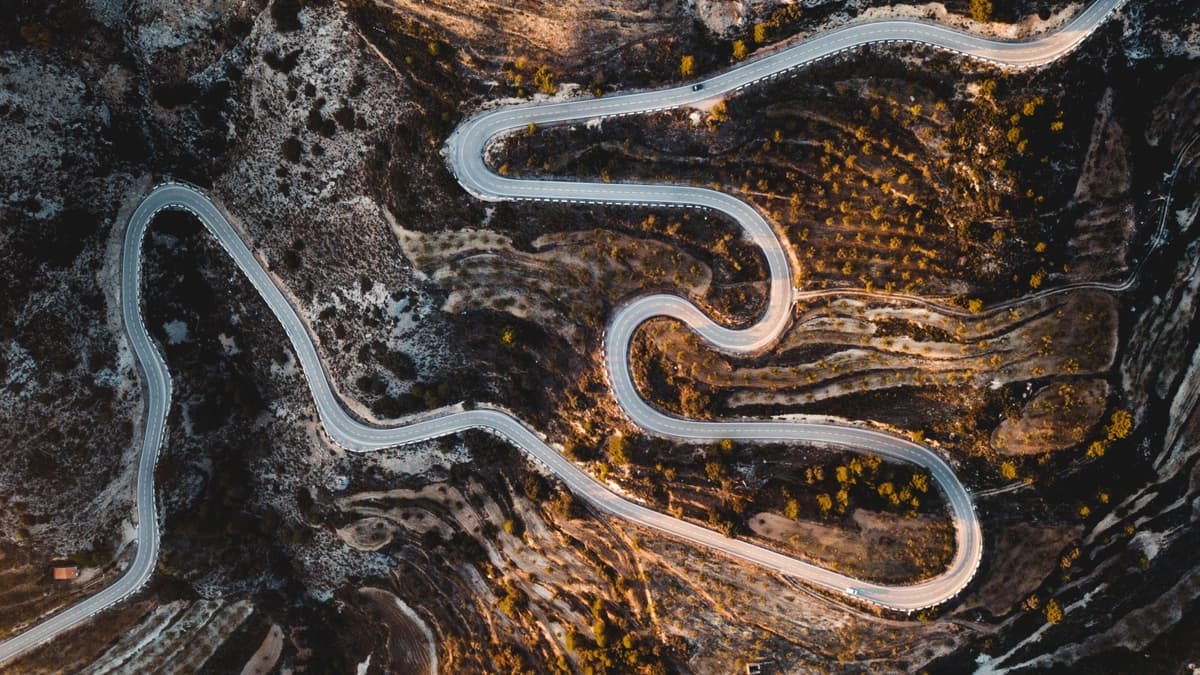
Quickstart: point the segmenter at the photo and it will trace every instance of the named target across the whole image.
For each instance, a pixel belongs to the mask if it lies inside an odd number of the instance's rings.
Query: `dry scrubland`
[[[777,347],[747,363],[713,353],[670,322],[651,322],[638,343],[642,391],[669,409],[694,416],[812,412],[874,419],[975,455],[1030,454],[1085,445],[1107,412],[1108,378],[1117,353],[1118,303],[1109,293],[1084,290],[991,309],[1002,301],[1076,281],[1117,281],[1128,276],[1135,243],[1129,140],[1113,111],[1113,90],[1094,86],[1086,66],[1069,87],[1060,87],[1064,66],[1022,75],[971,67],[953,79],[936,76],[951,60],[916,49],[870,50],[870,57],[818,66],[799,76],[697,109],[513,135],[493,157],[501,172],[695,183],[733,191],[765,210],[791,248],[798,289],[808,294],[797,306],[794,324]],[[898,294],[925,296],[941,305],[890,297]],[[909,67],[918,55],[929,63],[920,73]],[[857,291],[843,298],[836,289]]]
[[[1005,666],[1038,654],[1084,667],[1110,644],[1164,655],[1159,643],[1196,595],[1194,373],[1189,371],[1195,248],[1185,238],[1195,212],[1194,163],[1181,171],[1175,252],[1163,255],[1143,314],[1098,293],[1073,293],[995,313],[994,302],[1076,279],[1123,279],[1157,205],[1143,201],[1195,128],[1195,81],[1149,71],[1138,93],[1121,84],[1143,61],[1188,53],[1175,35],[1186,8],[1139,9],[1068,64],[1028,77],[973,70],[950,58],[904,50],[848,58],[710,110],[605,123],[593,131],[535,130],[497,150],[506,171],[719,182],[769,212],[796,256],[804,289],[909,290],[958,304],[961,313],[876,298],[819,297],[802,303],[784,345],[750,362],[726,362],[663,324],[643,332],[647,389],[663,406],[714,415],[813,412],[867,418],[934,440],[967,463],[969,482],[1033,486],[981,499],[991,553],[978,582],[946,616],[903,622],[829,604],[804,588],[588,513],[504,446],[476,434],[368,457],[343,457],[317,430],[302,379],[276,325],[218,250],[185,219],[163,219],[151,241],[151,328],[166,346],[177,389],[163,465],[164,556],[154,585],[101,621],[13,666],[23,671],[82,670],[102,657],[141,671],[201,664],[220,672],[287,667],[346,672],[364,663],[396,671],[417,668],[430,634],[443,671],[570,669],[723,672],[761,654],[789,669],[840,671],[857,662],[898,670],[968,668],[981,651]],[[937,569],[947,533],[919,473],[811,448],[681,447],[637,437],[613,406],[599,366],[599,334],[614,303],[645,288],[682,292],[731,323],[753,321],[761,301],[761,261],[728,224],[692,212],[475,204],[455,186],[437,151],[462,110],[497,97],[550,93],[571,82],[596,92],[678,80],[684,55],[697,73],[732,63],[737,40],[750,49],[847,17],[840,2],[795,10],[749,2],[742,19],[701,1],[701,23],[729,29],[715,37],[675,3],[477,5],[446,3],[180,3],[19,5],[3,28],[1,132],[12,146],[2,176],[6,294],[3,349],[8,438],[27,438],[31,421],[55,420],[37,454],[14,445],[4,472],[7,533],[28,529],[30,541],[7,541],[4,603],[29,615],[66,599],[34,597],[29,584],[55,554],[111,562],[130,495],[120,467],[128,466],[138,407],[135,373],[122,353],[106,247],[151,172],[209,184],[308,319],[336,384],[360,414],[384,419],[462,399],[505,402],[614,484],[679,515],[877,578],[903,578]],[[1093,48],[1127,76],[1097,87]],[[996,15],[1010,19],[1042,8],[997,2]],[[162,631],[154,649],[130,653],[132,637]],[[1144,419],[1164,420],[1162,437],[1132,432]],[[51,460],[78,468],[66,486]],[[1153,101],[1145,125],[1132,100]],[[16,85],[33,77],[52,98]],[[88,381],[95,396],[66,395]]]
[[[687,182],[732,191],[764,209],[794,249],[796,284],[807,289],[850,288],[940,296],[1012,297],[1063,279],[1086,278],[1071,267],[1077,258],[1107,257],[1101,278],[1120,278],[1126,270],[1119,251],[1131,232],[1129,212],[1093,213],[1077,224],[1079,212],[1125,194],[1130,183],[1121,127],[1110,119],[1111,91],[1097,104],[1090,82],[1059,88],[1060,69],[1009,75],[985,69],[949,83],[928,73],[908,76],[910,60],[928,55],[933,73],[949,65],[943,56],[904,49],[873,51],[871,59],[825,65],[698,111],[688,110],[517,135],[506,141],[505,172],[589,176],[609,180]]]
[[[396,231],[407,258],[448,294],[442,309],[448,312],[491,309],[533,322],[582,349],[587,346],[581,328],[594,337],[619,301],[659,288],[684,294],[733,322],[750,321],[760,311],[765,288],[762,258],[749,244],[738,240],[729,227],[704,214],[684,212],[653,214],[632,222],[626,210],[599,210],[611,225],[605,229],[550,232],[528,242],[529,250],[518,249],[508,235],[486,230],[463,230],[425,235],[400,229]],[[538,219],[548,228],[562,227],[555,212]]]

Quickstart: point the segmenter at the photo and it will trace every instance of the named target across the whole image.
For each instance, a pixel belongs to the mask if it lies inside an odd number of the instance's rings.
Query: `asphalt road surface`
[[[0,664],[80,624],[140,589],[153,574],[160,543],[153,478],[171,399],[171,377],[160,352],[145,328],[140,303],[141,243],[155,214],[166,208],[193,212],[223,245],[281,323],[300,361],[327,435],[349,451],[364,452],[416,442],[472,429],[488,430],[520,447],[595,509],[797,579],[891,609],[915,610],[937,605],[955,596],[971,579],[982,556],[982,535],[970,496],[949,465],[934,452],[906,439],[862,427],[798,422],[752,421],[700,422],[667,416],[640,399],[633,384],[628,359],[629,341],[639,324],[659,315],[683,321],[721,351],[752,354],[771,345],[786,328],[795,296],[787,257],[771,226],[754,207],[730,195],[702,188],[666,185],[609,184],[503,178],[487,168],[482,157],[492,139],[535,123],[540,126],[680,107],[723,96],[829,56],[872,43],[920,43],[1016,68],[1046,64],[1070,52],[1123,4],[1123,0],[1097,0],[1062,29],[1032,41],[1000,42],[917,21],[862,22],[827,32],[702,81],[701,91],[686,86],[596,98],[502,108],[463,121],[446,142],[447,162],[465,189],[484,201],[533,200],[706,208],[723,213],[741,225],[745,237],[762,248],[772,282],[766,309],[757,324],[739,331],[720,326],[683,298],[667,295],[643,296],[618,309],[609,324],[605,340],[607,369],[616,396],[631,420],[649,433],[689,441],[732,440],[812,443],[869,452],[926,467],[946,497],[956,529],[956,553],[949,567],[940,575],[913,585],[887,586],[858,580],[657,512],[618,496],[551,448],[537,432],[503,409],[443,410],[398,427],[385,428],[363,423],[347,413],[338,400],[304,323],[223,213],[199,188],[174,182],[160,184],[143,200],[129,221],[123,249],[121,289],[123,319],[145,386],[147,412],[136,484],[137,547],[134,560],[114,584],[0,644]]]

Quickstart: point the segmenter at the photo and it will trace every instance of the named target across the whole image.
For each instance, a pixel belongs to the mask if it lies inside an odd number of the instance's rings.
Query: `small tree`
[[[681,57],[679,69],[681,76],[684,78],[691,78],[694,74],[694,57],[691,55],[685,55]]]
[[[601,649],[605,649],[608,643],[607,628],[607,622],[602,618],[597,618],[593,624],[593,633],[597,647]]]
[[[717,481],[724,475],[725,469],[723,465],[718,461],[714,460],[706,463],[705,468],[706,475],[710,481]]]
[[[573,652],[577,650],[579,636],[578,632],[572,628],[568,628],[564,637],[564,643],[567,650]]]
[[[613,463],[619,466],[628,465],[631,461],[628,450],[626,437],[620,433],[610,438],[608,444],[608,454]]]
[[[554,74],[545,65],[541,65],[536,71],[533,78],[534,83],[540,92],[547,95],[554,95],[557,91],[557,85],[554,80]]]
[[[1047,601],[1044,610],[1044,615],[1048,623],[1053,624],[1058,624],[1062,620],[1064,615],[1062,610],[1058,603],[1053,598]]]
[[[710,109],[708,121],[710,128],[720,123],[727,121],[729,117],[727,106],[724,100],[719,100]]]
[[[555,516],[562,519],[573,519],[581,517],[583,509],[576,500],[573,494],[567,490],[561,490],[550,504],[550,512]]]
[[[732,55],[735,60],[743,60],[747,54],[747,48],[744,40],[738,39],[733,42],[732,49]]]
[[[1112,413],[1109,424],[1106,428],[1107,439],[1113,441],[1126,438],[1132,430],[1133,424],[1132,416],[1129,411],[1118,409]]]
[[[1002,463],[1000,471],[1002,477],[1006,480],[1012,480],[1016,478],[1017,474],[1016,468],[1014,463],[1010,461],[1006,461]]]
[[[822,515],[827,515],[830,511],[832,507],[832,499],[828,493],[820,493],[816,498],[819,510]]]
[[[977,22],[986,22],[991,19],[993,8],[991,0],[970,0],[969,10],[971,18]]]

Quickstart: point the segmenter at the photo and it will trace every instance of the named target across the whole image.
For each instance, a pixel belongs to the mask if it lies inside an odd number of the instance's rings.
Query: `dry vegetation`
[[[433,279],[451,289],[443,308],[447,312],[492,309],[544,325],[583,347],[577,328],[581,322],[596,331],[606,311],[617,299],[666,283],[699,296],[707,291],[712,275],[707,266],[677,250],[650,240],[640,240],[606,230],[548,234],[534,241],[535,254],[515,251],[506,237],[494,233],[463,231],[417,239],[405,232],[406,253],[418,268],[431,270]]]
[[[845,289],[938,297],[962,309],[949,311],[885,297],[818,295],[797,307],[795,323],[777,348],[750,361],[730,359],[705,348],[696,338],[671,322],[651,322],[635,345],[642,391],[667,409],[695,417],[806,412],[868,417],[983,457],[1086,445],[1107,407],[1106,380],[1116,354],[1117,305],[1109,294],[1082,291],[989,311],[996,302],[1080,279],[1115,279],[1127,271],[1126,242],[1131,241],[1128,148],[1113,114],[1112,91],[1097,98],[1091,65],[1078,69],[1068,90],[1047,86],[1062,78],[1056,67],[1031,75],[980,70],[942,79],[935,74],[950,61],[922,52],[929,62],[919,74],[906,67],[914,50],[899,47],[819,67],[782,85],[766,85],[699,111],[680,111],[510,136],[495,157],[503,172],[579,176],[586,179],[690,182],[735,192],[763,209],[793,249],[801,291]]]
[[[761,285],[742,280],[759,276],[762,260],[747,246],[734,244],[732,233],[715,234],[715,253],[699,258],[688,253],[709,242],[710,232],[695,236],[707,223],[702,214],[674,212],[667,215],[667,223],[660,225],[658,215],[645,216],[637,226],[618,221],[615,228],[548,233],[531,241],[528,252],[515,247],[510,237],[493,231],[467,230],[426,235],[400,228],[395,231],[410,262],[449,293],[442,309],[451,313],[488,308],[534,322],[570,341],[580,351],[590,346],[587,341],[596,337],[615,304],[636,294],[662,289],[693,297],[734,323],[756,315],[762,296]]]
[[[677,379],[689,380],[711,392],[729,392],[728,405],[733,409],[767,405],[783,410],[853,392],[879,391],[894,387],[937,388],[942,385],[996,389],[1007,384],[1057,375],[1083,375],[1103,373],[1110,367],[1115,349],[1115,306],[1109,295],[1096,292],[1080,292],[1048,297],[1010,309],[957,315],[884,298],[865,300],[827,297],[797,305],[795,320],[776,348],[755,363],[744,364],[706,349],[695,336],[666,321],[651,325],[646,332],[647,360],[638,362],[648,369],[657,367]],[[1074,330],[1066,316],[1078,317],[1090,330]],[[681,389],[679,401],[690,395]],[[652,374],[642,378],[648,384]]]
[[[796,521],[776,513],[760,513],[749,518],[749,526],[755,534],[793,554],[813,559],[822,565],[857,577],[892,582],[904,582],[936,573],[945,568],[953,554],[953,533],[951,524],[944,519],[925,516],[908,519],[881,516],[866,510],[855,510],[851,518],[853,526],[843,531],[831,528],[827,523]]]
[[[871,62],[819,67],[782,85],[765,85],[744,96],[719,102],[706,112],[680,111],[634,119],[605,120],[601,125],[547,130],[508,139],[505,160],[509,171],[692,183],[733,191],[761,207],[780,228],[795,251],[798,283],[807,288],[849,287],[934,295],[1012,296],[1038,288],[1070,270],[1065,249],[1069,228],[1056,228],[1077,176],[1092,109],[1075,101],[1065,105],[1065,92],[1042,84],[1053,79],[985,72],[950,83],[928,75],[900,74],[902,60],[872,52]],[[864,69],[877,72],[868,79],[855,74]]]
[[[1053,383],[1038,390],[1014,417],[1006,416],[993,434],[991,445],[1003,454],[1029,454],[1054,451],[1075,446],[1082,442],[1100,421],[1106,409],[1109,388],[1104,380],[1092,379],[1078,381]]]
[[[976,592],[964,601],[964,610],[978,606],[996,616],[1001,616],[1028,599],[1038,589],[1039,581],[1054,572],[1060,563],[1053,553],[1063,548],[1065,543],[1077,540],[1082,530],[1080,525],[1039,526],[1022,523],[1006,527],[997,537],[990,563],[990,572]]]
[[[339,520],[349,521],[339,532],[353,548],[396,550],[395,543],[419,540],[426,556],[446,556],[453,565],[421,569],[422,585],[433,584],[430,574],[445,575],[431,591],[441,602],[434,605],[415,588],[403,588],[403,594],[432,609],[441,629],[455,635],[441,645],[445,667],[458,670],[514,669],[539,664],[639,664],[649,668],[667,656],[643,628],[649,620],[637,568],[626,547],[603,539],[605,527],[577,528],[570,522],[584,514],[568,493],[552,487],[539,475],[517,473],[522,489],[508,492],[506,476],[483,484],[474,478],[452,479],[452,484],[429,483],[416,490],[356,491],[337,502]],[[470,443],[477,453],[512,453],[481,436]],[[539,504],[552,514],[556,527],[548,526]]]

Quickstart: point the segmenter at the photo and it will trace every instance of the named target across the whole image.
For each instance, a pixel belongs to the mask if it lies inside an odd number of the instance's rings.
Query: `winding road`
[[[137,548],[134,559],[116,583],[0,644],[0,664],[80,624],[139,590],[154,573],[159,544],[159,526],[154,493],[154,471],[164,434],[172,390],[171,377],[161,353],[146,328],[141,308],[142,241],[155,215],[166,208],[191,211],[219,241],[280,321],[297,355],[326,433],[333,441],[353,452],[367,452],[476,429],[490,431],[522,449],[597,510],[799,580],[891,609],[909,611],[937,605],[955,596],[970,582],[982,557],[982,535],[971,497],[948,464],[930,449],[900,437],[865,428],[822,423],[759,421],[706,422],[681,419],[660,412],[639,397],[630,370],[628,346],[638,326],[652,317],[670,317],[684,322],[720,350],[746,355],[769,347],[787,327],[795,297],[787,254],[771,226],[753,206],[727,194],[697,187],[509,179],[490,171],[483,160],[488,145],[497,137],[535,124],[541,126],[686,106],[733,93],[752,84],[869,43],[918,43],[1013,67],[1036,67],[1068,54],[1122,5],[1123,0],[1096,0],[1062,29],[1028,42],[1000,42],[924,22],[891,20],[857,23],[825,33],[707,79],[699,92],[691,85],[598,98],[500,108],[468,118],[448,138],[445,150],[450,168],[467,192],[488,201],[527,200],[707,208],[731,217],[763,252],[771,281],[766,311],[757,323],[742,330],[718,325],[681,296],[648,294],[617,309],[605,333],[606,365],[615,397],[631,420],[649,433],[687,441],[733,440],[812,443],[868,452],[926,467],[945,495],[956,530],[956,551],[950,566],[940,575],[913,585],[888,586],[858,580],[660,513],[617,495],[551,448],[540,434],[500,407],[483,406],[470,410],[443,410],[397,427],[383,427],[365,423],[345,412],[303,321],[219,207],[197,187],[174,182],[160,184],[140,203],[127,224],[121,263],[121,302],[126,331],[146,388],[147,408],[136,485]]]

